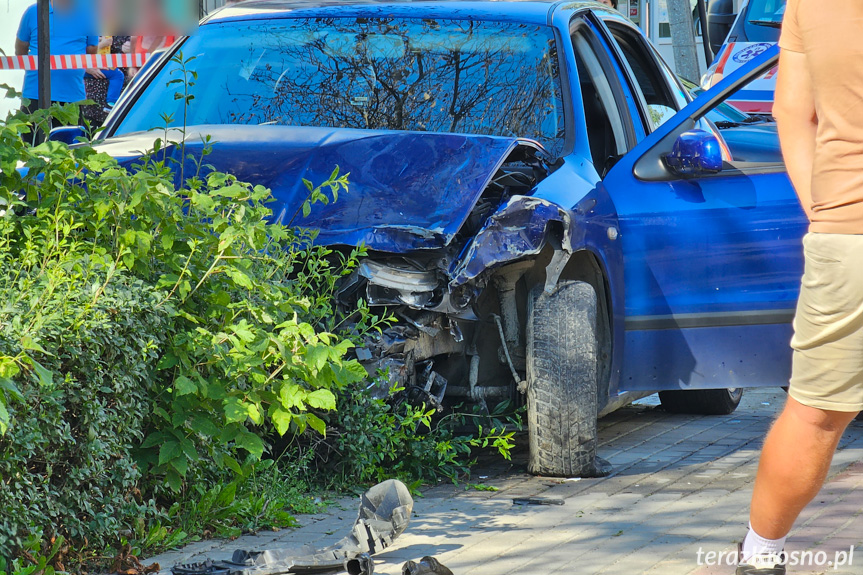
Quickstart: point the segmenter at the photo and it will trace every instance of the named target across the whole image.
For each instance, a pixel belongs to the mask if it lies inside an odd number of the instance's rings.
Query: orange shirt
[[[788,0],[779,45],[784,50],[804,53],[812,81],[818,123],[812,181],[812,220],[810,231],[820,233],[863,234],[863,0]]]

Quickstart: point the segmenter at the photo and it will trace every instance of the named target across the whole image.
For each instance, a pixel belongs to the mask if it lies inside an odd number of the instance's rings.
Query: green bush
[[[337,411],[328,418],[332,427],[326,438],[318,438],[313,444],[319,459],[326,461],[327,476],[337,485],[368,484],[395,477],[415,484],[447,478],[454,481],[468,472],[475,448],[492,448],[509,460],[515,432],[507,428],[520,427],[520,415],[513,410],[509,401],[500,403],[491,413],[481,413],[479,407],[470,412],[462,412],[459,407],[441,417],[433,408],[412,405],[399,399],[401,390],[391,390],[391,397],[386,400],[373,397],[364,386],[349,386],[338,394]]]
[[[63,532],[75,541],[86,540],[99,547],[109,544],[111,534],[119,531],[130,517],[147,516],[147,510],[134,497],[142,475],[130,452],[140,443],[151,400],[146,383],[153,375],[167,324],[165,315],[153,312],[157,294],[140,281],[119,272],[94,303],[93,288],[104,283],[105,270],[70,263],[42,268],[37,276],[31,269],[4,274],[0,290],[0,376],[12,400],[9,411],[12,423],[0,443],[0,507],[5,511],[0,518],[0,555],[10,556],[34,530],[51,533],[56,525],[63,525]],[[40,364],[23,360],[25,351],[39,358]]]
[[[32,148],[21,137],[31,130],[31,118],[18,114],[0,126],[0,195],[6,207],[0,220],[0,406],[3,497],[0,555],[11,556],[27,534],[38,531],[48,540],[62,535],[79,549],[85,541],[98,552],[121,533],[141,533],[142,506],[166,511],[175,502],[202,501],[214,486],[248,474],[241,462],[261,459],[268,434],[326,429],[318,414],[335,408],[335,391],[367,376],[356,360],[344,359],[352,343],[326,331],[336,278],[353,270],[361,250],[343,255],[312,245],[313,233],[266,223],[270,191],[204,167],[200,158],[192,159],[195,170],[178,191],[172,169],[177,162],[189,160],[182,147],[157,140],[153,152],[130,171],[88,146],[72,147],[51,141]],[[329,182],[310,187],[305,210],[315,201],[332,201],[348,184],[337,168]]]

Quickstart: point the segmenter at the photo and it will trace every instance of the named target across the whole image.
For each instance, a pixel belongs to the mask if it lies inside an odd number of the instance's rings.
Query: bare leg
[[[779,539],[787,535],[800,512],[817,494],[826,478],[835,449],[848,424],[854,419],[856,413],[821,410],[803,405],[789,396],[783,411],[768,434],[762,451],[753,492],[750,519],[753,530],[762,537],[769,539]]]

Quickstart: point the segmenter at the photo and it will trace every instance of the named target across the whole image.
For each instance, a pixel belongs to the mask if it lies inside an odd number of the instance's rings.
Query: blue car
[[[179,76],[171,55],[181,52],[198,76],[186,117],[187,154],[208,134],[216,144],[206,161],[245,180],[273,189],[275,221],[288,222],[308,193],[301,180],[325,181],[336,165],[349,174],[350,190],[331,205],[317,205],[301,224],[320,229],[318,241],[342,250],[364,243],[370,255],[340,287],[339,298],[348,307],[360,298],[395,314],[399,321],[357,353],[370,372],[382,367],[417,400],[436,405],[466,401],[489,406],[506,399],[526,403],[530,437],[530,470],[540,475],[571,476],[603,473],[595,457],[597,416],[656,391],[669,411],[730,414],[746,386],[785,386],[789,374],[791,325],[802,264],[800,241],[807,225],[772,139],[755,161],[742,123],[716,125],[704,117],[748,80],[769,69],[777,57],[774,48],[693,101],[641,32],[618,13],[593,2],[455,1],[406,2],[254,0],[220,10],[146,70],[111,113],[100,148],[128,163],[151,144],[166,115],[183,118],[182,105],[169,81]],[[53,137],[70,137],[69,128]]]

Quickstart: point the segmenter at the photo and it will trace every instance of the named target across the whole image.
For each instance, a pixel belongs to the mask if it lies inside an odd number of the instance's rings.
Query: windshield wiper
[[[771,20],[750,20],[747,22],[753,25],[769,27],[776,28],[781,28],[781,24],[782,24],[781,20],[777,21]]]
[[[743,124],[737,122],[727,121],[716,121],[714,123],[717,128],[721,130],[738,127],[742,126]]]

